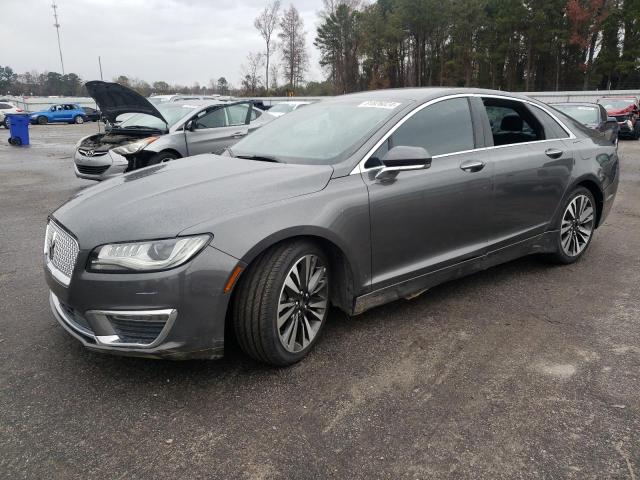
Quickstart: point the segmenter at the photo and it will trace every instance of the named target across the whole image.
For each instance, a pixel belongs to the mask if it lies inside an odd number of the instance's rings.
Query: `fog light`
[[[177,315],[177,311],[173,308],[163,310],[129,311],[105,311],[97,310],[87,311],[85,315],[93,326],[96,333],[96,339],[99,344],[115,346],[125,346],[150,348],[159,344],[166,336],[170,330]]]

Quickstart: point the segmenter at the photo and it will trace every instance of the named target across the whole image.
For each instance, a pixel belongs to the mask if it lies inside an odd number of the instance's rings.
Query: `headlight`
[[[143,272],[164,270],[176,267],[185,263],[196,255],[212,238],[209,234],[202,235],[150,241],[109,244],[98,247],[91,253],[87,268],[91,271],[119,273],[134,272]]]
[[[155,136],[146,138],[130,143],[114,148],[113,151],[118,154],[123,155],[127,155],[134,154],[142,150],[148,145],[158,139],[159,137]]]

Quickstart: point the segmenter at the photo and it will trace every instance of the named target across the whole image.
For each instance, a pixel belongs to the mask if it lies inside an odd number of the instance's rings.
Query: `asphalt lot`
[[[4,128],[0,134],[0,479],[140,478],[277,479],[345,478],[370,479],[639,479],[640,466],[640,141],[621,141],[621,184],[614,210],[597,234],[586,257],[573,266],[553,267],[535,258],[522,259],[436,288],[412,301],[399,301],[351,319],[332,311],[321,342],[306,360],[288,369],[269,369],[246,358],[233,346],[222,361],[174,362],[113,357],[86,351],[57,324],[49,310],[41,260],[46,215],[72,195],[93,183],[74,177],[71,156],[75,140],[96,130],[98,124],[33,126],[31,148],[9,147]]]

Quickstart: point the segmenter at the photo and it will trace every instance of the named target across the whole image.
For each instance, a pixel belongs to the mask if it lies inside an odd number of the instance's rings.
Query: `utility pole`
[[[61,47],[59,30],[60,26],[59,21],[58,23],[57,6],[54,0],[51,6],[52,6],[54,14],[54,19],[55,21],[54,26],[56,29],[58,44],[61,64],[62,70],[62,75],[65,75],[65,73],[62,52]]]
[[[103,80],[103,75],[102,71],[101,58],[102,57],[98,56],[99,69],[100,73],[100,79]]]

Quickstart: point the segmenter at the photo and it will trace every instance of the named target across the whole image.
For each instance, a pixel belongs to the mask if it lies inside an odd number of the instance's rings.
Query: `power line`
[[[61,48],[60,35],[59,31],[60,25],[58,21],[57,8],[58,8],[55,2],[55,0],[53,0],[52,6],[55,23],[54,24],[55,29],[56,27],[57,38],[59,50],[61,65],[62,71],[62,75],[66,75],[65,74],[63,59],[62,52]]]

